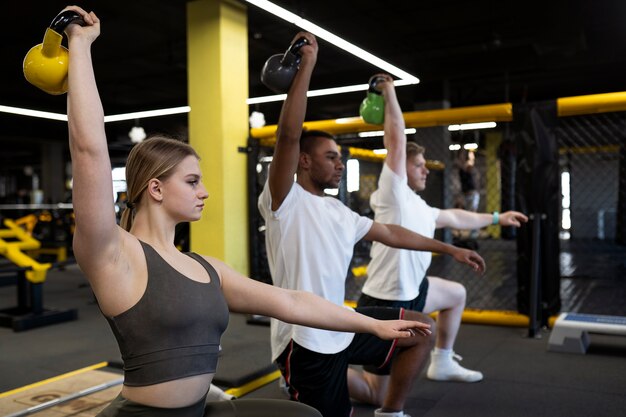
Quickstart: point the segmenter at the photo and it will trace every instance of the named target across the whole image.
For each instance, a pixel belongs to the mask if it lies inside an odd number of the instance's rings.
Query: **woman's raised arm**
[[[68,98],[67,102],[70,150],[72,159],[73,189],[73,203],[76,220],[76,227],[74,237],[74,250],[78,261],[87,271],[101,267],[112,251],[119,250],[120,229],[116,225],[113,196],[111,169],[104,126],[104,114],[96,85],[91,56],[91,45],[100,34],[100,21],[93,12],[89,13],[76,6],[70,6],[65,10],[73,10],[81,15],[85,25],[71,24],[65,30],[69,40]]]

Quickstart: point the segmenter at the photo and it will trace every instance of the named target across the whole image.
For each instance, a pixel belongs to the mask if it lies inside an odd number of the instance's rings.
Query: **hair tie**
[[[134,210],[136,208],[135,203],[128,201],[126,203],[126,207],[129,209]]]

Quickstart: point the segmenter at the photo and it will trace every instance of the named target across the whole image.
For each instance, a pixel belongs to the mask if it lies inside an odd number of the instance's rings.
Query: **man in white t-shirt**
[[[462,368],[455,359],[459,359],[452,349],[461,321],[461,316],[465,306],[466,292],[464,286],[459,283],[435,277],[425,277],[431,261],[431,253],[409,251],[390,247],[374,241],[371,251],[371,259],[367,271],[368,276],[357,306],[380,306],[401,307],[429,314],[438,310],[436,337],[436,346],[431,355],[431,363],[427,372],[428,378],[433,380],[474,382],[483,379],[482,373]],[[396,96],[392,78],[387,75],[381,75],[386,80],[379,84],[385,101],[384,142],[387,154],[379,179],[378,188],[370,197],[370,204],[375,213],[375,221],[398,224],[422,235],[432,237],[437,228],[450,227],[467,229],[484,227],[490,224],[519,227],[521,222],[527,222],[527,216],[513,210],[503,213],[478,213],[457,209],[440,209],[431,207],[416,193],[425,189],[428,171],[424,157],[424,148],[412,142],[407,143],[403,116]],[[354,396],[365,402],[377,403],[364,392],[362,396]],[[376,381],[385,377],[367,375],[368,380]]]
[[[313,35],[301,32],[295,38],[304,36],[309,42],[300,49],[302,60],[282,108],[278,125],[277,140],[267,182],[259,198],[258,208],[266,223],[266,245],[270,270],[274,284],[283,288],[310,291],[339,305],[344,304],[345,284],[354,244],[363,238],[409,249],[434,251],[450,255],[480,272],[484,270],[484,262],[478,254],[421,236],[401,227],[377,223],[352,211],[338,200],[324,195],[324,189],[338,187],[344,168],[338,146],[331,135],[318,131],[302,132],[307,102],[306,95],[319,48]],[[375,416],[402,417],[405,399],[416,376],[424,366],[434,342],[433,338],[425,331],[407,339],[384,341],[370,335],[325,331],[271,320],[272,360],[276,361],[287,383],[291,398],[313,406],[325,416],[348,417],[351,413],[350,393],[347,380],[348,364],[365,364],[387,369],[390,373],[388,390],[381,390],[380,409],[375,411]],[[360,308],[361,313],[382,319],[403,318],[433,323],[428,316],[402,308]]]

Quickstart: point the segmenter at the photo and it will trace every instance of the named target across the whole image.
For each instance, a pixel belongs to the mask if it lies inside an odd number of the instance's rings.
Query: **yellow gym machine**
[[[9,268],[0,268],[0,277],[9,278],[15,275],[17,290],[17,307],[9,308],[0,310],[0,326],[13,328],[15,332],[47,325],[77,319],[77,309],[61,310],[48,310],[43,308],[43,285],[45,281],[47,272],[53,265],[49,263],[39,263],[24,252],[37,250],[41,247],[41,243],[33,237],[25,230],[13,221],[8,219],[4,219],[4,228],[0,230],[0,255],[11,262]]]

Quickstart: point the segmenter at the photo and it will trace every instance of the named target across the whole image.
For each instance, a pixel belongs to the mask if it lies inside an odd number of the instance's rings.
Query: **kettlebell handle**
[[[53,30],[59,34],[62,34],[65,29],[68,25],[72,23],[76,23],[81,25],[85,24],[83,20],[77,12],[70,10],[66,10],[57,15],[52,21],[49,27]]]
[[[377,87],[379,83],[380,83],[386,80],[384,78],[380,76],[375,75],[371,77],[370,78],[368,82],[369,87],[368,90],[369,93],[374,93],[378,95],[381,95],[382,93]]]
[[[51,57],[55,56],[58,52],[63,36],[65,28],[71,23],[84,24],[83,20],[77,12],[70,10],[66,10],[56,16],[51,23],[44,36],[42,48],[42,52],[44,56]]]
[[[298,52],[303,46],[308,44],[308,40],[304,37],[301,37],[296,40],[287,50],[280,61],[281,65],[292,65],[292,62],[296,61],[296,64],[299,64],[301,57]]]
[[[70,23],[77,23],[82,26],[85,23],[82,18],[79,14],[72,10],[65,10],[57,15],[50,24],[50,29],[54,30],[57,34],[62,34],[66,27],[68,27]]]
[[[65,29],[68,25],[72,23],[76,23],[81,25],[85,24],[83,20],[77,12],[70,10],[66,10],[57,15],[52,21],[49,27],[53,30],[59,34],[62,34]]]

